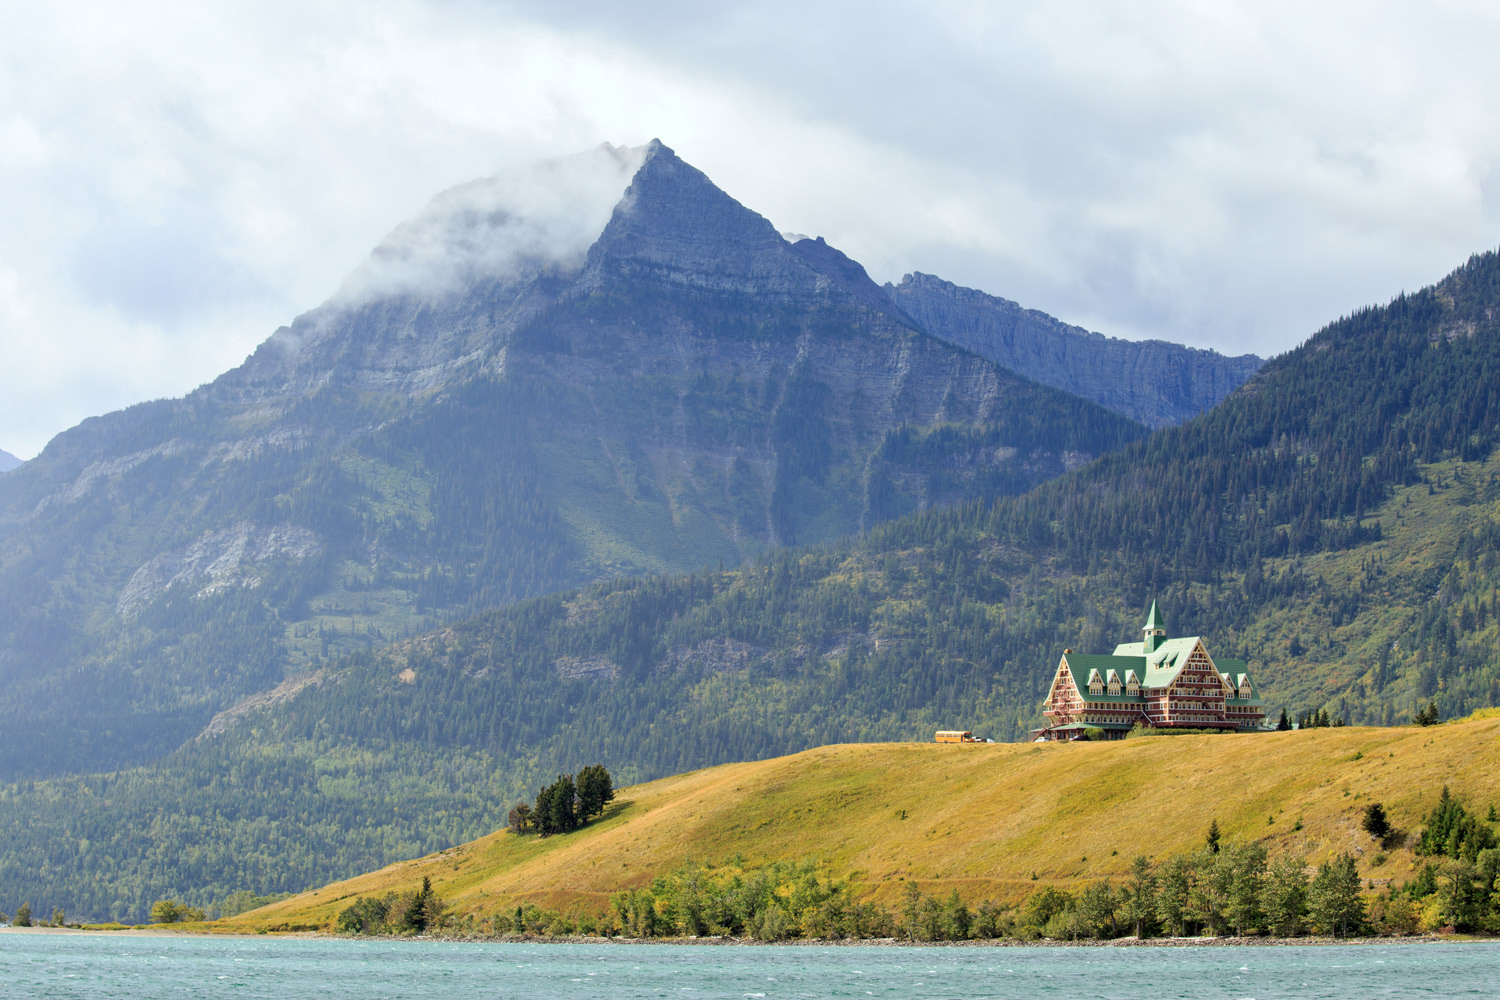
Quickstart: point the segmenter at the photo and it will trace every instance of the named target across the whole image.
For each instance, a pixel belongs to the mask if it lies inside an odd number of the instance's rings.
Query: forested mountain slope
[[[1250,378],[1264,362],[1251,354],[1234,357],[1157,340],[1135,341],[1104,337],[1009,301],[918,272],[906,275],[899,285],[884,286],[891,299],[925,331],[997,362],[1025,376],[1093,400],[1110,409],[1154,427],[1170,426],[1207,411]]]
[[[0,778],[77,772],[157,758],[197,734],[218,710],[292,682],[342,654],[378,646],[457,616],[604,577],[734,565],[775,545],[830,540],[915,509],[1020,491],[1144,434],[1139,425],[919,332],[853,262],[820,242],[791,243],[662,145],[632,150],[609,148],[451,190],[391,236],[331,300],[270,337],[243,365],[183,399],[156,401],[83,422],[0,483]]]
[[[138,914],[154,894],[294,889],[450,844],[500,825],[507,806],[559,772],[601,760],[625,780],[646,779],[725,761],[767,757],[833,742],[926,739],[934,728],[964,727],[1000,739],[1016,739],[1035,723],[1061,647],[1101,651],[1137,635],[1146,602],[1158,598],[1173,632],[1205,635],[1212,653],[1247,659],[1272,712],[1326,707],[1353,722],[1399,721],[1433,697],[1446,717],[1500,702],[1496,545],[1500,537],[1500,258],[1485,253],[1433,287],[1332,323],[1208,414],[1015,497],[930,511],[880,525],[855,542],[770,553],[739,571],[624,579],[534,599],[332,667],[283,700],[229,718],[158,768],[6,789],[0,799],[0,883],[36,886],[32,901],[65,894],[81,912]]]

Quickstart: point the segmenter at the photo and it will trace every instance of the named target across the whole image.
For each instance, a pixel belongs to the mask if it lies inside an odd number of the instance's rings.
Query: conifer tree
[[[576,789],[573,779],[570,775],[560,775],[552,787],[552,793],[548,801],[549,823],[554,833],[564,833],[575,829],[578,824],[578,818],[576,808]]]
[[[609,773],[602,764],[594,764],[580,770],[576,778],[579,822],[583,822],[602,813],[604,808],[615,796],[612,779]]]
[[[1362,826],[1366,832],[1383,843],[1391,831],[1389,822],[1381,803],[1376,802],[1369,804],[1366,808]]]

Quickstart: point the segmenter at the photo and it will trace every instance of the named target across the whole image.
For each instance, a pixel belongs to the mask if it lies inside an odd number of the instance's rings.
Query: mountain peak
[[[0,473],[8,472],[22,464],[22,460],[0,448]]]
[[[593,288],[607,276],[649,278],[714,288],[748,290],[751,283],[774,277],[796,266],[787,244],[768,220],[735,200],[659,140],[653,139],[645,148],[645,156],[598,241],[589,252],[585,284]]]

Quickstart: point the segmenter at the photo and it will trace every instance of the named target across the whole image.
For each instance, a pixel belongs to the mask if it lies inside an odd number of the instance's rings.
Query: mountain
[[[1234,357],[1157,340],[1129,341],[1091,333],[1015,303],[918,272],[906,275],[900,284],[883,286],[892,301],[923,330],[998,363],[1033,380],[1071,392],[1154,428],[1177,424],[1213,407],[1256,373],[1265,361],[1251,354]]]
[[[22,460],[7,452],[0,448],[0,473],[8,472],[18,467],[22,464]]]
[[[182,399],[154,401],[81,423],[0,483],[0,777],[63,774],[156,759],[199,733],[215,714],[245,699],[277,698],[335,659],[488,608],[606,577],[736,565],[781,544],[827,542],[916,509],[1017,492],[1142,436],[1143,428],[1098,406],[1033,382],[917,329],[855,263],[819,241],[790,242],[658,142],[636,150],[610,147],[456,188],[393,233],[327,302],[274,333],[244,364]]]
[[[971,908],[988,899],[1015,907],[1044,885],[1075,889],[1104,878],[1125,882],[1132,860],[1142,853],[1157,860],[1201,850],[1210,820],[1218,824],[1225,843],[1259,841],[1273,854],[1287,853],[1315,865],[1346,851],[1360,856],[1361,876],[1404,884],[1422,866],[1411,847],[1445,787],[1479,814],[1500,796],[1495,717],[1430,729],[1326,729],[1244,736],[1188,736],[1048,747],[851,744],[822,747],[788,757],[720,766],[621,790],[604,816],[576,831],[543,839],[502,830],[443,852],[328,885],[223,922],[228,931],[332,929],[339,913],[361,896],[410,893],[427,877],[456,920],[474,925],[509,915],[523,902],[563,913],[608,915],[613,894],[648,887],[656,877],[722,865],[753,871],[778,862],[815,861],[822,875],[850,883],[854,897],[899,914],[909,882],[940,900],[955,890]],[[1369,803],[1381,802],[1397,835],[1388,852],[1360,826]]]
[[[1157,598],[1173,632],[1206,635],[1215,654],[1247,660],[1272,714],[1324,709],[1353,723],[1399,723],[1432,699],[1446,718],[1500,703],[1500,395],[1500,255],[1484,253],[1434,286],[1330,323],[1213,410],[1015,496],[913,513],[836,544],[774,551],[739,569],[621,579],[531,599],[305,673],[269,697],[234,708],[160,764],[0,789],[0,883],[84,913],[139,917],[155,898],[181,893],[201,904],[233,890],[293,891],[461,842],[502,825],[509,806],[558,773],[601,761],[628,783],[837,742],[927,739],[934,728],[967,728],[1001,740],[1020,739],[1035,724],[1062,647],[1102,651],[1136,636],[1147,604]]]

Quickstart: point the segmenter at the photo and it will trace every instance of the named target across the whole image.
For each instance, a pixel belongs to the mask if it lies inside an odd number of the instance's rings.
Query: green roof
[[[1161,630],[1165,632],[1165,626],[1158,611],[1157,602],[1153,600],[1151,606],[1143,631]]]
[[[1127,695],[1091,694],[1088,689],[1089,678],[1095,670],[1107,685],[1110,671],[1115,672],[1123,686],[1128,685],[1127,672],[1133,672],[1137,681],[1143,688],[1164,688],[1171,685],[1200,641],[1200,637],[1193,636],[1164,640],[1150,654],[1145,653],[1143,642],[1119,644],[1112,655],[1069,653],[1065,655],[1081,697],[1086,703],[1136,702]],[[1244,660],[1226,659],[1213,661],[1221,674],[1228,674],[1231,686],[1238,690],[1240,677],[1250,675]],[[1226,702],[1241,706],[1261,705],[1258,689],[1251,677],[1251,698],[1226,697]]]

